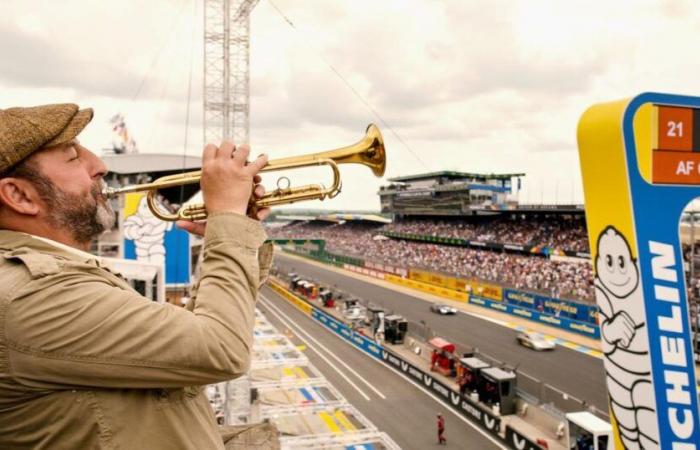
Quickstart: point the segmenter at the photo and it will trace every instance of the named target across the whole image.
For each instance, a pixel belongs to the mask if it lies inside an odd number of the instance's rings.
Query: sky
[[[700,6],[691,0],[655,1],[441,0],[261,0],[251,15],[250,140],[254,154],[265,152],[272,158],[306,154],[351,144],[362,137],[367,123],[376,122],[383,131],[388,155],[385,179],[376,178],[364,167],[342,166],[344,191],[333,201],[304,203],[303,207],[342,210],[379,210],[378,190],[390,177],[445,170],[492,173],[526,173],[518,199],[522,203],[583,203],[576,139],[577,120],[588,106],[651,91],[700,96]],[[107,2],[2,0],[0,27],[0,108],[67,102],[95,108],[95,119],[80,137],[83,144],[98,152],[113,141],[109,118],[121,112],[141,152],[200,155],[203,147],[203,0],[164,0]],[[329,181],[327,170],[285,171],[293,184]],[[274,187],[276,175],[266,174],[266,186]]]

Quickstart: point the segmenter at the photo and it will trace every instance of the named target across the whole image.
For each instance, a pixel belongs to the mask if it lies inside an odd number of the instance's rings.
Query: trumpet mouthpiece
[[[104,186],[101,192],[101,193],[103,197],[107,199],[111,199],[116,198],[118,194],[116,190],[116,189],[110,187]]]

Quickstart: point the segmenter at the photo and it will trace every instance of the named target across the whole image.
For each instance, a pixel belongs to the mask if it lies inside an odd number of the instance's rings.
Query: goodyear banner
[[[122,214],[122,227],[124,239],[124,258],[131,259],[165,266],[165,274],[166,284],[189,284],[191,271],[190,266],[190,242],[188,233],[175,227],[172,222],[165,222],[153,215],[146,202],[146,195],[142,193],[125,195],[125,204]]]
[[[598,309],[596,305],[589,305],[561,300],[533,293],[510,289],[503,289],[504,299],[507,303],[512,305],[531,309],[557,317],[562,317],[593,324],[597,324],[597,311]]]
[[[530,320],[542,323],[546,325],[553,326],[580,334],[596,339],[600,338],[600,334],[599,327],[593,324],[556,316],[540,312],[533,309],[515,306],[504,302],[493,301],[488,299],[476,296],[471,296],[468,303],[495,310]]]
[[[600,323],[611,415],[617,448],[692,450],[700,446],[700,419],[683,257],[679,235],[679,223],[683,210],[700,195],[700,98],[650,93],[630,99],[595,105],[583,113],[578,126],[578,140],[597,303],[600,310]]]

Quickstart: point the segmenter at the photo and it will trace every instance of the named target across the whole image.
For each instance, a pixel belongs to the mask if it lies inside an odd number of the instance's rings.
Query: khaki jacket
[[[204,255],[197,296],[190,311],[167,304],[155,304],[136,293],[122,278],[103,267],[99,260],[85,253],[62,248],[23,233],[0,230],[0,449],[224,449],[221,437],[202,385],[233,379],[246,371],[250,362],[255,301],[260,284],[266,279],[272,254],[269,244],[261,247],[266,236],[259,222],[236,214],[223,213],[209,216],[204,243]]]

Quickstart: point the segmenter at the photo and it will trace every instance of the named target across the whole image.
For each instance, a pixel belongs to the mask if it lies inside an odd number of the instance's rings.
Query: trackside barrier
[[[554,298],[539,294],[531,293],[513,289],[503,289],[503,301],[516,307],[522,307],[540,311],[547,314],[553,315],[558,312],[562,317],[594,325],[596,321],[596,317],[598,309],[596,305],[592,304],[588,305]],[[481,295],[483,297],[490,297]]]
[[[530,320],[557,327],[565,330],[574,332],[596,339],[600,339],[600,328],[594,325],[560,317],[556,317],[526,308],[520,308],[501,302],[495,302],[488,299],[472,296],[468,303],[503,312]]]
[[[279,294],[284,298],[293,304],[299,309],[307,315],[312,315],[313,306],[309,304],[298,297],[292,294],[281,286],[274,282],[268,284],[273,290]]]
[[[441,382],[433,378],[434,377],[406,361],[396,354],[384,348],[382,351],[382,358],[387,365],[400,371],[429,390],[445,403],[452,406],[456,410],[463,416],[477,425],[492,436],[502,441],[503,439],[499,433],[501,428],[501,418],[493,414],[479,404],[474,402]],[[516,449],[520,447],[511,446],[512,448]]]
[[[281,295],[287,300],[298,307],[300,302],[311,308],[311,317],[355,346],[371,356],[383,362],[388,366],[399,371],[422,386],[435,395],[444,403],[450,406],[468,420],[502,443],[515,450],[523,450],[522,442],[531,442],[516,433],[516,438],[507,442],[500,433],[501,429],[501,419],[479,404],[466,397],[462,397],[460,393],[436,379],[429,373],[424,371],[405,360],[395,353],[385,348],[365,336],[351,330],[348,326],[318,309],[315,305],[310,304],[287,291],[288,295]],[[286,291],[284,287],[272,279],[268,284],[277,292]],[[291,301],[292,297],[296,297],[296,301]]]
[[[343,264],[342,267],[343,269],[358,273],[375,278],[381,279],[385,279],[385,273],[380,271],[363,267],[356,266],[349,264]]]
[[[523,450],[540,450],[543,448],[519,433],[509,425],[506,425],[506,440],[508,445],[512,448]]]
[[[353,330],[346,324],[332,317],[300,297],[298,297],[287,290],[283,286],[276,282],[271,280],[268,284],[273,290],[305,313],[309,315],[315,320],[334,332],[353,345],[368,354],[378,359],[382,359],[382,347],[373,340]]]
[[[443,297],[462,302],[468,302],[470,296],[466,293],[457,291],[427,283],[399,277],[394,275],[385,274],[384,279],[395,284],[408,287]]]
[[[313,308],[312,315],[313,318],[338,334],[351,344],[373,357],[378,359],[382,359],[382,347],[374,341],[361,334],[356,332],[343,323],[332,317],[322,312],[315,308]]]
[[[377,270],[354,266],[349,264],[344,264],[342,267],[347,270],[387,281],[399,285],[419,290],[453,300],[463,302],[468,302],[469,298],[469,294],[451,289],[437,286],[433,284],[418,281],[386,273],[381,272]]]

